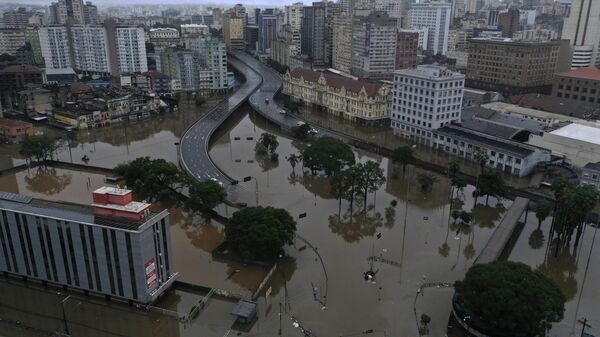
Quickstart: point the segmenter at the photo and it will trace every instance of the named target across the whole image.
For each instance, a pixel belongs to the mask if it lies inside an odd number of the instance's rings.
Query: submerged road
[[[200,181],[211,179],[215,179],[223,184],[231,199],[235,199],[234,195],[235,187],[231,185],[232,179],[226,175],[214,164],[209,155],[209,145],[211,137],[217,128],[238,108],[247,100],[250,95],[258,89],[262,82],[262,77],[255,71],[234,57],[229,57],[229,64],[234,68],[245,78],[245,82],[232,94],[225,100],[212,109],[208,114],[193,124],[183,135],[180,141],[179,152],[179,162],[184,171],[189,175]]]
[[[222,172],[213,162],[209,155],[209,146],[212,135],[227,118],[248,99],[253,109],[266,119],[278,126],[284,131],[291,132],[300,120],[296,117],[286,113],[284,109],[278,106],[274,101],[274,96],[281,90],[283,81],[280,74],[247,53],[239,51],[229,53],[229,64],[239,72],[245,78],[245,82],[229,97],[214,108],[205,116],[193,124],[184,134],[181,139],[178,154],[180,165],[187,174],[200,181],[212,179],[219,181],[225,188],[231,201],[237,200],[236,187],[231,185],[232,179]],[[317,137],[327,136],[340,137],[333,133],[321,130]]]

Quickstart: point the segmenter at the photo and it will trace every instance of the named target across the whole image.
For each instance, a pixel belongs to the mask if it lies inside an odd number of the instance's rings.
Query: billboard
[[[146,282],[147,289],[149,289],[154,286],[157,281],[156,268],[155,260],[153,257],[152,259],[145,263]]]

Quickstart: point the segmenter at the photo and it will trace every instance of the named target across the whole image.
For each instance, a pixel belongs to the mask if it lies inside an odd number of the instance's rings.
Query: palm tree
[[[460,167],[457,161],[455,160],[451,160],[448,164],[448,174],[451,179],[455,178],[460,169]]]
[[[483,173],[484,170],[489,158],[486,152],[478,151],[474,154],[474,157],[475,161],[479,164],[480,168],[480,173]]]
[[[293,154],[291,154],[286,158],[292,167],[293,170],[295,170],[295,167],[297,163],[301,160],[301,155]]]
[[[403,173],[405,173],[407,165],[413,163],[417,160],[414,156],[413,151],[410,147],[406,146],[402,146],[397,148],[392,152],[392,158],[393,162],[396,162],[401,164],[403,168]]]
[[[420,173],[417,178],[419,184],[420,184],[422,192],[427,192],[431,191],[431,189],[434,183],[438,181],[437,177],[433,175],[425,173]]]

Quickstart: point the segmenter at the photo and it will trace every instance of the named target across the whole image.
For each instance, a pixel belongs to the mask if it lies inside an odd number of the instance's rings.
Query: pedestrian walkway
[[[522,216],[528,210],[529,199],[521,197],[517,197],[505,214],[494,232],[490,237],[480,254],[475,260],[475,264],[483,264],[493,262],[497,260],[511,237],[515,228]]]

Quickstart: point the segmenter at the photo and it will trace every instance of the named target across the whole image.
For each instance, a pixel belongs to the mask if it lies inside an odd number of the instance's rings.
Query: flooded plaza
[[[279,307],[283,308],[282,336],[300,336],[299,328],[294,328],[292,318],[318,336],[362,336],[364,331],[373,330],[372,336],[418,336],[416,316],[425,313],[431,316],[430,336],[442,336],[446,334],[453,290],[449,288],[427,288],[417,296],[417,290],[422,284],[437,282],[451,283],[464,277],[512,201],[490,199],[487,206],[482,197],[475,206],[472,196],[473,186],[468,186],[452,200],[452,208],[473,211],[472,226],[457,226],[451,219],[450,185],[446,176],[438,175],[431,192],[422,192],[416,178],[423,170],[409,165],[405,173],[386,158],[355,149],[357,161],[375,160],[384,171],[387,181],[376,193],[369,195],[367,205],[355,205],[352,213],[346,201],[339,202],[331,193],[328,179],[303,172],[299,164],[293,169],[285,158],[307,145],[287,138],[262,119],[255,119],[247,109],[240,109],[215,135],[210,153],[216,165],[234,180],[250,176],[252,180],[240,183],[238,202],[285,208],[297,219],[297,238],[293,246],[288,247],[271,282],[272,296],[259,298],[259,319],[248,331],[249,336],[274,336],[279,328]],[[600,281],[596,266],[600,262],[593,250],[596,229],[588,225],[579,246],[555,253],[548,241],[549,219],[544,222],[538,232],[536,216],[530,211],[527,222],[506,255],[510,260],[521,261],[548,274],[560,285],[568,299],[564,321],[554,325],[551,336],[579,335],[578,318],[587,317],[593,328],[587,331],[598,334],[600,293],[595,287]],[[189,283],[219,288],[248,298],[268,272],[264,268],[213,259],[210,252],[225,240],[223,224],[191,215],[176,205],[158,205],[169,209],[175,269],[180,273],[179,280]],[[143,155],[177,162],[177,139],[192,122],[205,113],[190,105],[177,114],[100,129],[78,132],[77,145],[59,152],[59,160],[79,162],[84,153],[90,157],[90,165],[108,168]],[[140,332],[153,336],[224,336],[232,323],[228,313],[232,304],[226,301],[215,301],[192,324],[184,326],[157,314],[127,316],[122,313],[124,306],[119,304],[86,305],[86,311],[69,307],[85,336],[101,336],[96,327],[85,328],[90,319],[100,314],[122,316],[122,326],[145,326]],[[50,167],[31,169],[0,175],[0,189],[41,198],[91,204],[91,191],[104,184],[104,173]],[[185,311],[203,295],[173,290],[157,306],[176,311]],[[266,129],[278,136],[278,162],[254,154],[255,141]],[[17,148],[1,146],[3,162],[21,163]],[[48,328],[61,330],[60,306],[47,304],[47,309],[56,315],[48,324]],[[104,335],[143,335],[129,330],[107,331]],[[366,282],[362,274],[371,268],[376,272],[375,282]],[[19,285],[7,284],[2,280],[0,290],[8,292]],[[11,324],[0,324],[0,329],[9,334]],[[386,261],[370,263],[372,255]],[[235,209],[227,208],[224,212],[230,215]],[[39,314],[29,320],[37,322]]]

